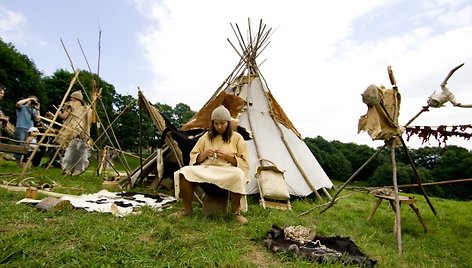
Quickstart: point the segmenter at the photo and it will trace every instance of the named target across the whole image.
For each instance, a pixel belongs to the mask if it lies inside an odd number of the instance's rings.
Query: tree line
[[[113,85],[103,80],[96,74],[86,71],[81,71],[71,91],[80,90],[87,96],[91,96],[93,88],[100,89],[101,95],[96,105],[99,124],[93,124],[91,135],[101,149],[104,145],[117,146],[122,150],[136,152],[141,148],[158,148],[161,144],[161,137],[148,116],[139,108],[136,97],[118,94]],[[36,67],[33,61],[16,50],[13,44],[4,42],[0,38],[0,83],[7,89],[4,99],[0,104],[5,115],[10,116],[10,122],[15,124],[15,103],[19,100],[35,94],[41,102],[41,115],[48,111],[56,112],[57,106],[61,103],[75,73],[61,69],[57,70],[50,76],[43,75]],[[472,178],[472,153],[464,148],[452,146],[446,148],[436,147],[425,147],[409,150],[410,156],[414,162],[423,183]],[[336,141],[328,141],[319,136],[314,138],[306,137],[304,141],[331,179],[343,183],[366,162],[379,148]],[[392,186],[392,169],[389,148],[380,152],[357,176],[353,182],[367,186]],[[461,183],[448,186],[437,186],[427,187],[427,192],[434,196],[467,200],[472,199],[471,183]],[[180,103],[173,107],[169,105],[158,102],[154,104],[170,121],[174,126],[179,127],[195,114],[188,105]],[[418,181],[403,149],[396,151],[398,184],[413,184]],[[405,190],[414,192],[419,190],[412,188]]]
[[[117,93],[113,85],[103,80],[96,74],[81,70],[77,79],[69,92],[81,90],[87,103],[91,103],[92,89],[99,90],[100,95],[95,105],[99,123],[92,125],[91,138],[98,143],[98,147],[118,145],[123,150],[137,152],[138,147],[156,147],[160,142],[160,136],[156,132],[154,127],[144,111],[140,110],[135,97]],[[26,55],[19,53],[11,43],[5,43],[0,38],[0,83],[6,89],[4,99],[0,104],[5,115],[9,116],[11,124],[15,124],[16,118],[15,105],[17,101],[32,95],[37,96],[41,104],[40,112],[43,116],[48,110],[55,114],[63,99],[75,74],[63,69],[59,69],[49,76],[43,75]],[[175,126],[179,126],[191,118],[194,113],[187,104],[180,103],[173,107],[158,102],[154,103],[169,119]],[[113,129],[111,132],[110,125]]]
[[[429,183],[472,178],[472,152],[462,147],[452,145],[445,147],[423,147],[416,149],[409,148],[407,152],[400,147],[395,149],[395,155],[398,185],[417,184],[418,180],[408,158],[411,158],[418,173],[422,183]],[[315,138],[305,138],[305,142],[329,177],[333,180],[344,182],[382,147],[372,148],[366,145],[359,145],[352,143],[344,143],[337,141],[328,141],[319,136]],[[392,186],[392,167],[390,149],[387,147],[368,163],[354,179],[353,184],[373,187]],[[470,182],[425,187],[427,193],[438,197],[465,200],[472,200],[472,182]],[[418,188],[408,188],[403,191],[421,193]]]

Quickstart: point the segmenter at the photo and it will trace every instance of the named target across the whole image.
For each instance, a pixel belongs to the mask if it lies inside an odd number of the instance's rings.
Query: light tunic
[[[210,183],[232,192],[246,195],[246,184],[249,180],[248,151],[243,137],[238,132],[233,132],[230,142],[225,143],[220,134],[211,141],[208,132],[199,139],[190,154],[190,165],[182,168],[176,173],[183,174],[188,181],[200,183]],[[233,166],[232,164],[225,160],[213,157],[208,158],[199,164],[195,164],[198,155],[209,148],[218,149],[227,152],[235,156],[237,161],[237,166]]]
[[[63,123],[63,126],[59,132],[57,138],[57,143],[63,147],[63,148],[67,147],[68,143],[74,138],[79,137],[83,139],[87,140],[90,134],[90,130],[92,113],[91,107],[87,105],[83,105],[78,101],[70,101],[63,106],[69,109],[69,114]]]

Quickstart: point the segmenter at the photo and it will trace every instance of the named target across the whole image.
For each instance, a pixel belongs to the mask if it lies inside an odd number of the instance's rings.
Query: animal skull
[[[445,103],[449,101],[450,102],[455,106],[459,105],[456,100],[454,95],[453,94],[448,88],[446,85],[441,85],[441,87],[442,91],[439,93],[433,92],[433,94],[429,97],[427,102],[429,106],[436,108],[438,108],[443,107]]]

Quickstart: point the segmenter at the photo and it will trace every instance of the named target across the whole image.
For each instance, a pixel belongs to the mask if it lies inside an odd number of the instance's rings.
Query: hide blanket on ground
[[[285,233],[284,228],[273,225],[271,229],[267,232],[267,236],[263,243],[273,252],[286,252],[320,263],[341,263],[345,265],[357,265],[365,267],[374,267],[377,261],[371,259],[361,252],[355,243],[348,237],[341,237],[337,236],[333,237],[326,237],[316,236],[309,240],[297,240],[289,238]]]
[[[168,204],[176,201],[175,197],[164,195],[155,195],[121,192],[110,192],[106,190],[102,190],[93,194],[84,194],[80,196],[62,196],[60,200],[68,200],[74,208],[81,208],[91,212],[96,212],[111,213],[116,216],[124,216],[135,212],[137,208],[144,206],[148,206],[155,210],[160,210]],[[26,203],[37,204],[42,200],[38,200],[25,198],[16,203]]]

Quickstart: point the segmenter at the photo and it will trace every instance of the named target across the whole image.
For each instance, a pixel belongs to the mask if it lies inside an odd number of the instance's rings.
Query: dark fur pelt
[[[74,175],[78,175],[84,172],[88,168],[89,164],[89,159],[90,155],[87,143],[80,139],[76,138],[71,140],[65,152],[64,156],[61,161],[61,165],[63,170],[66,174]]]
[[[348,265],[358,265],[364,267],[374,267],[377,261],[369,258],[365,255],[349,237],[326,237],[316,236],[313,240],[303,244],[302,243],[285,238],[284,230],[274,224],[271,229],[267,232],[267,237],[264,241],[264,243],[272,252],[288,252],[307,259],[321,263],[339,262]]]

